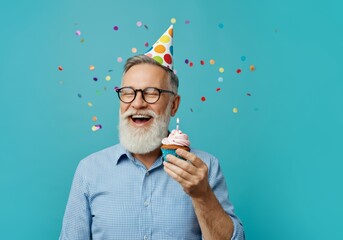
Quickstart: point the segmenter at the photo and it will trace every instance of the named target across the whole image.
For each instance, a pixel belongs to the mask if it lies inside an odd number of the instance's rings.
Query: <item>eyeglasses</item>
[[[173,92],[168,90],[164,90],[152,87],[150,87],[143,89],[134,89],[131,87],[124,87],[122,88],[116,89],[116,91],[120,100],[125,103],[131,103],[135,100],[137,93],[137,92],[141,92],[143,100],[148,103],[151,104],[155,103],[160,99],[161,93],[169,93],[174,95],[177,94]]]

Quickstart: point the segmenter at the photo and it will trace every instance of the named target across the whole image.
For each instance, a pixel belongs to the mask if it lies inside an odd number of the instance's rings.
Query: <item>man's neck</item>
[[[136,159],[143,163],[147,169],[151,169],[150,168],[159,156],[161,156],[161,152],[160,148],[158,148],[153,151],[146,154],[136,154],[132,153],[132,156]]]

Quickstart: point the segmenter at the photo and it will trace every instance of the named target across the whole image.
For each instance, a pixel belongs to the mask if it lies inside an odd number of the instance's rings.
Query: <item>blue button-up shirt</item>
[[[122,145],[118,144],[91,155],[81,161],[77,168],[72,185],[64,217],[60,240],[126,240],[134,240],[138,239],[147,240],[202,240],[201,230],[194,211],[191,199],[183,190],[181,186],[164,171],[162,156],[158,158],[149,170],[139,161],[133,158],[131,154],[124,149]],[[233,211],[233,207],[229,200],[227,187],[217,159],[208,153],[192,149],[191,151],[199,157],[208,165],[209,170],[208,179],[211,187],[222,206],[232,219],[234,224],[234,235],[232,239],[245,239],[242,224]]]

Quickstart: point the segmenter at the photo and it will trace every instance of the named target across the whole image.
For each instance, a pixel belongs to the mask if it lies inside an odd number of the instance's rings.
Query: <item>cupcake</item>
[[[183,159],[183,158],[176,154],[176,149],[180,148],[185,150],[188,151],[190,150],[189,145],[190,147],[190,142],[188,139],[188,135],[184,133],[180,130],[176,130],[174,129],[169,135],[169,136],[163,139],[161,149],[164,160],[166,160],[166,156],[169,154],[173,155],[179,158]]]

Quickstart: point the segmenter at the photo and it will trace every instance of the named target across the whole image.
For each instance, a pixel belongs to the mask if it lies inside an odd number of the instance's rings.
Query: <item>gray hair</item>
[[[123,75],[132,67],[139,64],[145,64],[143,63],[154,65],[160,67],[166,71],[168,75],[169,84],[171,88],[171,90],[177,94],[178,90],[179,82],[178,78],[172,70],[162,65],[153,59],[145,55],[137,55],[139,56],[134,56],[128,59],[125,64],[123,72]]]

